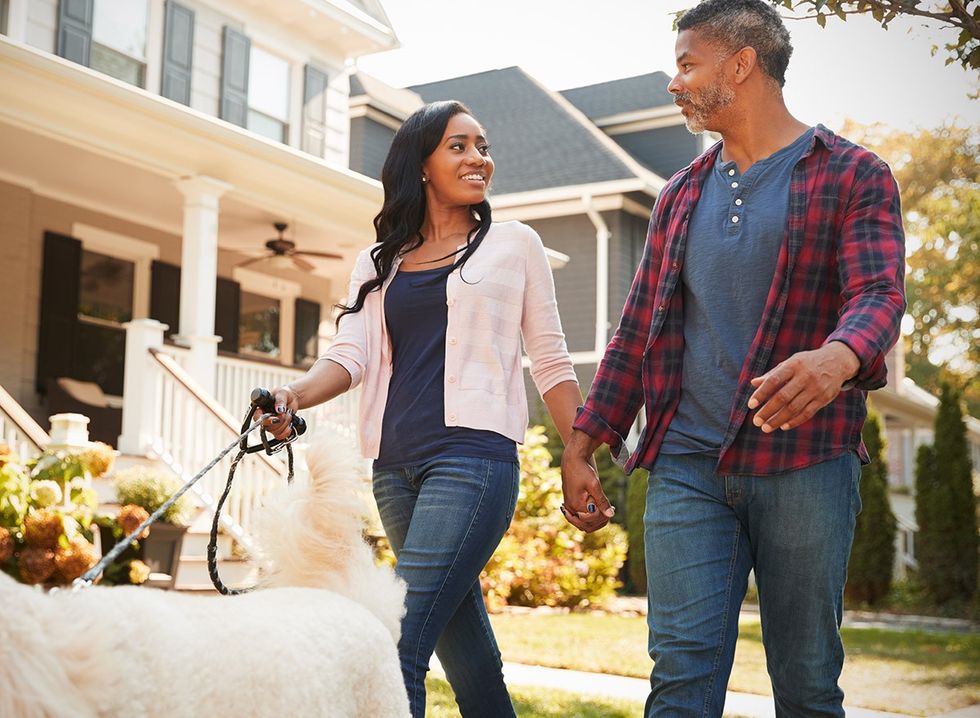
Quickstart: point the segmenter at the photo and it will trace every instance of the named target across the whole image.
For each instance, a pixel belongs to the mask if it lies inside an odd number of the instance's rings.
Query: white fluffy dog
[[[265,568],[262,590],[239,596],[193,596],[134,587],[93,587],[74,593],[66,590],[50,595],[17,583],[0,572],[0,716],[23,718],[38,716],[315,716],[398,718],[410,716],[396,649],[406,589],[389,569],[375,566],[370,549],[361,539],[361,508],[356,495],[352,467],[339,458],[352,452],[321,446],[309,451],[310,485],[291,487],[265,505],[258,534]]]

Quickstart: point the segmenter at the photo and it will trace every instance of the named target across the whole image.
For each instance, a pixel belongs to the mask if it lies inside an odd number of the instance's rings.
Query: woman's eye
[[[479,152],[483,155],[488,155],[490,151],[491,146],[488,144],[484,145],[483,145],[478,148]]]
[[[464,147],[463,143],[459,142],[455,142],[450,145],[450,148],[456,150],[462,150],[465,148]]]

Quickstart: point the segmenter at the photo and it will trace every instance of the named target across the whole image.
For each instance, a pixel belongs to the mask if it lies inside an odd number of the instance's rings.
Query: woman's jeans
[[[505,718],[515,715],[503,678],[501,658],[484,605],[479,576],[511,522],[519,489],[519,468],[516,463],[464,457],[448,457],[402,468],[374,470],[373,491],[386,534],[398,559],[395,573],[407,582],[406,610],[398,650],[413,717],[424,718],[426,697],[424,681],[433,649],[439,657],[463,717]]]
[[[850,452],[809,467],[773,476],[717,475],[715,459],[701,454],[658,457],[649,478],[645,518],[645,549],[649,606],[650,654],[654,661],[646,717],[721,716],[735,651],[739,613],[750,570],[754,569],[758,592],[763,641],[778,717],[844,716],[838,680],[844,657],[839,631],[847,564],[860,502],[859,490],[860,466],[856,453]]]

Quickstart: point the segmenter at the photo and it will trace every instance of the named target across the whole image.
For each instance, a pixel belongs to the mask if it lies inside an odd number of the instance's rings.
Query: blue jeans
[[[395,573],[407,582],[406,615],[402,622],[398,650],[413,717],[424,718],[426,697],[424,681],[433,649],[442,663],[463,717],[505,718],[516,715],[503,680],[501,659],[484,604],[479,575],[499,543],[512,519],[519,488],[519,467],[516,463],[465,457],[449,457],[402,468],[374,470],[373,491],[386,534],[398,559]]]
[[[659,456],[650,474],[644,519],[648,597],[649,652],[654,661],[646,717],[721,716],[735,651],[740,606],[745,594],[750,570],[755,569],[763,640],[778,716],[843,716],[843,693],[837,683],[845,656],[839,635],[843,590],[856,517],[860,509],[858,456],[851,452],[806,468],[775,476],[717,475],[716,460],[703,454]]]

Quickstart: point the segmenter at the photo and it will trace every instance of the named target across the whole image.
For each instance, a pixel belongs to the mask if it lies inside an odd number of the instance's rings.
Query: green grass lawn
[[[520,687],[509,688],[517,715],[521,718],[633,718],[642,714],[643,708],[642,704],[630,701],[601,698],[582,698],[572,693],[545,688]],[[438,678],[429,678],[426,683],[428,693],[426,718],[458,718],[459,714],[451,689],[446,681]]]
[[[842,632],[847,656],[841,680],[847,705],[917,715],[928,715],[980,703],[980,635],[890,631],[878,629],[843,628]],[[526,663],[647,678],[652,664],[646,653],[647,640],[645,618],[582,613],[564,614],[497,614],[491,618],[505,661]],[[734,691],[771,695],[758,619],[742,621],[729,688]]]

